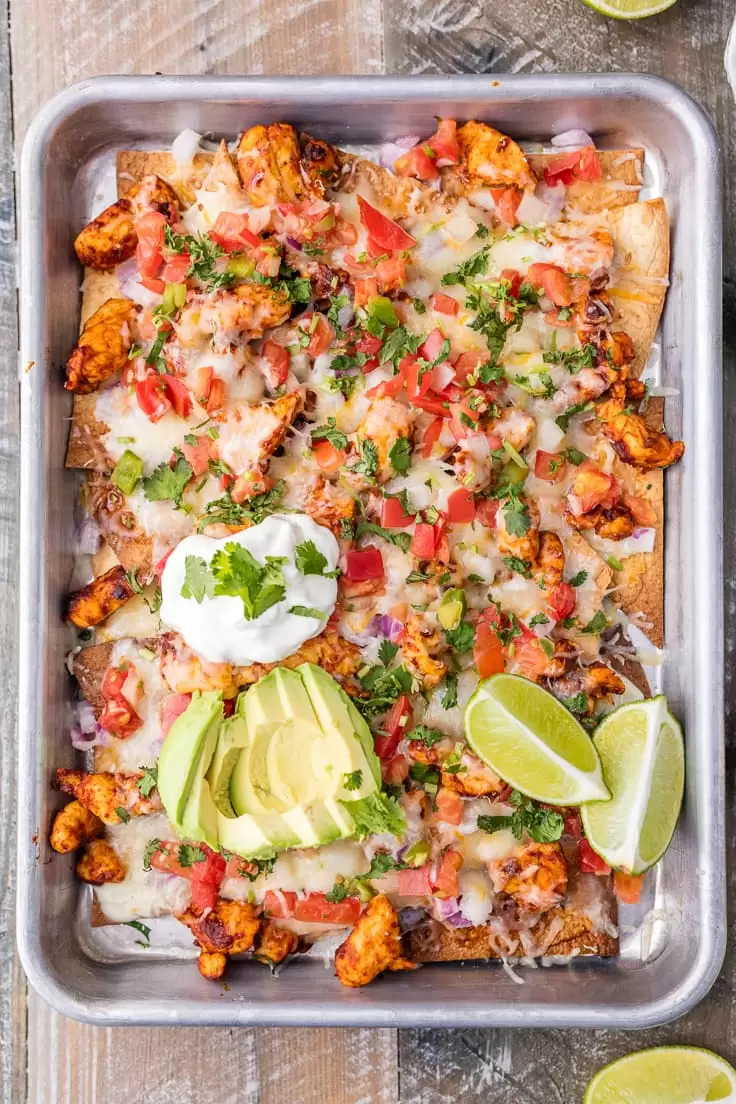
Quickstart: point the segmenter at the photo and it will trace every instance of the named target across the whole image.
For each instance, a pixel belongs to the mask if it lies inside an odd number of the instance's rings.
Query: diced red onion
[[[465,917],[461,911],[458,899],[453,897],[444,899],[437,898],[433,898],[433,904],[439,919],[450,926],[456,928],[473,927],[472,922]]]
[[[286,239],[287,244],[293,249],[299,252],[302,252],[302,247],[301,243],[291,236],[287,236]]]
[[[337,318],[338,324],[342,329],[346,329],[352,321],[354,314],[354,306],[352,300],[339,309]]]
[[[581,129],[571,129],[551,138],[551,144],[556,147],[570,149],[582,148],[594,144],[593,140],[588,133]]]
[[[371,623],[371,629],[374,634],[395,641],[400,636],[404,629],[403,623],[387,614],[382,615],[375,615]]]
[[[422,924],[427,918],[426,909],[415,907],[406,907],[398,910],[398,916],[399,926],[402,933],[413,930]]]
[[[560,216],[564,205],[566,190],[564,185],[560,184],[552,186],[540,181],[535,191],[535,196],[543,203],[547,205],[547,212],[546,221],[553,222],[558,220]]]
[[[151,307],[157,305],[160,301],[160,296],[148,290],[140,282],[135,258],[131,258],[118,266],[116,273],[121,292],[123,296],[130,299],[143,307]]]
[[[94,731],[83,731],[79,725],[76,724],[71,727],[69,735],[73,747],[79,751],[86,751],[94,747],[106,745],[109,741],[109,734],[98,724],[95,725]]]
[[[97,523],[93,518],[86,516],[79,528],[77,538],[77,547],[80,554],[93,555],[97,553],[101,537],[101,531]]]
[[[384,167],[388,169],[393,169],[396,160],[419,143],[421,137],[417,135],[412,135],[399,138],[392,142],[385,143],[380,147],[379,156],[379,163]]]

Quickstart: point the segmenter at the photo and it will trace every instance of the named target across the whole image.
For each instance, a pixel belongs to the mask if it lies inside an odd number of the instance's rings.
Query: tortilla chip
[[[83,497],[89,513],[94,517],[100,527],[103,537],[127,571],[137,573],[138,581],[144,586],[150,579],[153,567],[153,539],[145,533],[129,535],[116,527],[112,527],[107,517],[94,508],[95,501],[103,498],[110,492],[120,494],[103,473],[89,472],[83,492]]]
[[[569,219],[574,219],[577,214],[595,214],[624,207],[637,202],[642,184],[642,169],[645,152],[641,149],[599,150],[599,160],[603,178],[599,181],[576,181],[567,187],[566,204]],[[538,177],[542,180],[544,167],[555,159],[559,154],[528,154],[529,162]]]
[[[670,255],[670,240],[669,221],[664,200],[653,199],[621,208],[611,213],[609,224],[614,243],[616,272],[615,283],[608,290],[617,312],[617,323],[632,339],[637,354],[630,373],[638,378],[646,365],[661,315],[667,290]]]
[[[656,647],[664,647],[664,510],[663,495],[664,473],[658,469],[637,477],[639,493],[651,503],[657,515],[655,543],[652,553],[637,553],[623,560],[623,570],[615,572],[615,584],[619,589],[614,592],[613,598],[617,605],[636,623]]]
[[[72,670],[74,676],[77,680],[82,694],[92,707],[97,717],[102,713],[105,707],[105,702],[101,690],[104,675],[111,662],[113,643],[95,644],[81,650],[73,657]]]
[[[131,150],[117,152],[117,172],[118,196],[122,196],[133,184],[147,175],[154,173],[164,178],[174,189],[183,206],[188,206],[193,202],[195,189],[200,188],[211,167],[215,154],[207,152],[200,152],[196,154],[191,166],[179,166],[171,153],[166,151],[154,151]]]
[[[498,959],[502,956],[491,945],[489,928],[485,926],[451,929],[429,918],[425,923],[404,935],[404,946],[407,957],[414,961],[423,963]],[[611,957],[618,953],[618,941],[613,936],[595,929],[591,920],[585,914],[569,909],[553,909],[541,917],[534,934],[541,937],[554,919],[562,920],[562,928],[544,952],[544,958],[556,957],[585,956]]]

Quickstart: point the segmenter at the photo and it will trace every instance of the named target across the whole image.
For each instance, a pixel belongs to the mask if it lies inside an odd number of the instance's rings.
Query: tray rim
[[[709,736],[708,747],[701,748],[697,783],[711,842],[712,869],[700,897],[718,923],[702,926],[697,958],[671,994],[645,1003],[617,1005],[613,1010],[589,1003],[546,1005],[459,1001],[450,1009],[439,1000],[421,1006],[382,998],[368,1005],[321,1000],[318,1005],[289,1001],[287,993],[264,1006],[210,999],[129,1000],[112,997],[86,1000],[60,983],[42,949],[38,933],[39,903],[32,884],[37,849],[27,843],[39,829],[29,781],[24,801],[23,783],[38,770],[37,726],[32,701],[34,670],[43,637],[42,611],[35,605],[44,569],[38,551],[43,530],[46,474],[36,466],[40,425],[37,401],[42,374],[21,372],[21,500],[30,505],[21,518],[19,668],[19,780],[17,938],[21,961],[31,984],[57,1011],[85,1022],[111,1024],[303,1025],[318,1022],[326,1026],[512,1026],[645,1028],[673,1020],[693,1008],[707,994],[718,974],[726,948],[726,896],[723,735],[723,646],[721,588],[717,589],[707,625],[697,626],[696,646],[706,646],[720,679],[708,705],[699,705],[699,722]],[[722,509],[720,331],[721,162],[717,136],[710,120],[696,102],[674,83],[648,74],[556,74],[451,76],[247,77],[123,75],[94,77],[60,92],[42,108],[30,126],[23,147],[20,170],[20,242],[21,367],[43,348],[38,340],[45,297],[32,283],[42,257],[41,171],[49,141],[60,124],[80,110],[115,98],[132,105],[154,101],[173,104],[182,99],[230,102],[241,99],[328,106],[343,99],[347,84],[370,102],[429,102],[442,98],[464,99],[485,105],[493,100],[527,100],[546,95],[596,101],[608,93],[636,95],[663,109],[676,110],[704,155],[694,169],[699,178],[703,207],[712,214],[703,231],[710,263],[705,266],[705,287],[700,289],[703,323],[698,339],[699,358],[711,357],[712,414],[718,431],[709,448],[699,450],[713,496],[714,537],[708,541],[702,564],[710,579],[722,583]],[[717,166],[717,172],[704,172],[703,164]]]

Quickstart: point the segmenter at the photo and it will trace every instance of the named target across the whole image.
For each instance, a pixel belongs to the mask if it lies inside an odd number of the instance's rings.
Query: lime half
[[[608,864],[637,875],[655,864],[669,846],[681,807],[684,783],[684,754],[682,733],[677,722],[668,711],[666,697],[661,696],[624,705],[604,719],[594,734],[593,741],[602,762],[604,778],[613,798],[606,802],[595,801],[581,809],[582,820],[589,842]]]
[[[583,0],[587,5],[599,13],[616,19],[627,20],[639,19],[659,14],[673,6],[678,0]]]
[[[576,805],[586,801],[604,801],[611,797],[603,781],[600,761],[591,739],[576,719],[552,694],[521,676],[498,674],[482,682],[469,701],[465,713],[465,734],[475,753],[507,782],[527,796],[549,804]]]
[[[592,1079],[587,1088],[583,1104],[704,1104],[708,1102],[736,1102],[736,1072],[730,1064],[711,1051],[692,1047],[661,1047],[641,1051],[622,1058],[605,1067]]]

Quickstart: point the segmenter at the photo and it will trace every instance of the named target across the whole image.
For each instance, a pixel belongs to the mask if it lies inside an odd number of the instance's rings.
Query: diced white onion
[[[551,138],[551,144],[556,147],[570,149],[582,148],[594,144],[593,140],[588,133],[581,129],[571,129]]]
[[[477,222],[470,216],[468,212],[462,209],[456,209],[443,226],[442,231],[445,237],[451,239],[456,243],[463,244],[471,239],[477,233]]]
[[[190,128],[186,128],[177,135],[172,144],[171,152],[178,166],[188,166],[192,164],[195,156],[199,149],[201,135]]]
[[[550,206],[535,195],[525,192],[519,204],[517,212],[518,221],[523,224],[533,226],[548,221]]]
[[[388,142],[382,145],[379,152],[379,161],[382,166],[389,169],[393,169],[396,160],[418,144],[420,140],[420,136],[416,135],[411,135],[396,139],[394,142]]]
[[[159,304],[161,297],[147,289],[140,282],[135,259],[134,257],[118,266],[116,274],[122,295],[145,308],[151,308]]]

